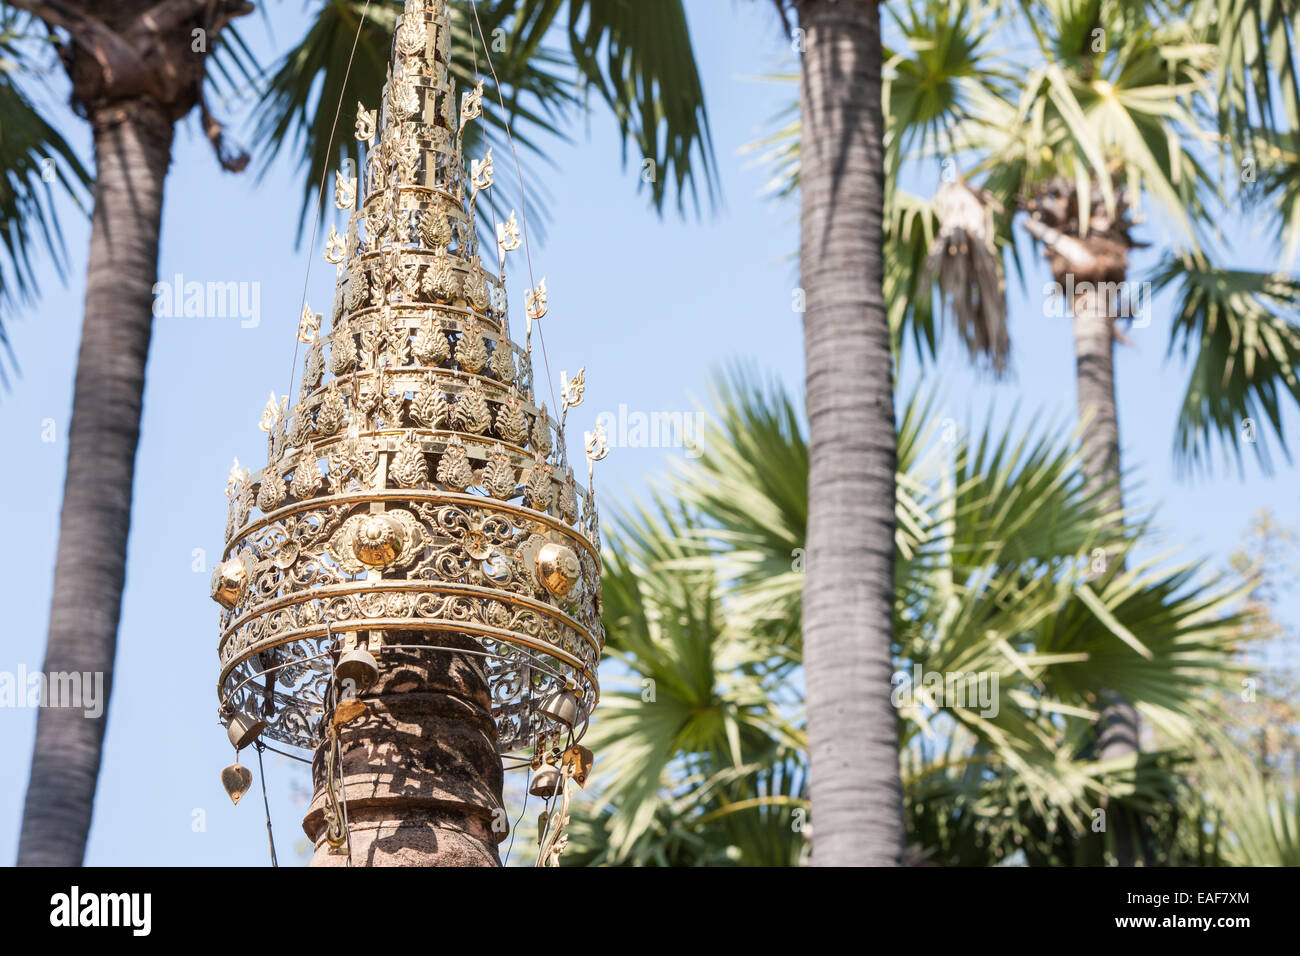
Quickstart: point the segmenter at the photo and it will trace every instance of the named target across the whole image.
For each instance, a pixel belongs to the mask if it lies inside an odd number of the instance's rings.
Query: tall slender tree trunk
[[[1082,436],[1082,467],[1087,487],[1099,495],[1105,489],[1103,500],[1108,509],[1121,507],[1119,440],[1114,372],[1114,317],[1110,315],[1106,296],[1097,294],[1094,283],[1075,295],[1073,304],[1077,378],[1077,406],[1081,421],[1087,421]]]
[[[152,289],[156,276],[164,181],[170,159],[173,124],[167,111],[146,98],[94,110],[91,114],[97,172],[83,325],[68,442],[68,458],[44,674],[76,673],[93,682],[101,674],[105,708],[98,717],[85,717],[83,707],[40,708],[18,853],[19,865],[81,865],[88,836],[106,721],[125,568],[134,469],[152,317]]]
[[[487,679],[475,656],[405,650],[383,652],[379,682],[361,698],[369,710],[363,717],[340,727],[341,781],[350,838],[350,858],[352,866],[501,866],[496,844],[507,835],[502,793],[503,777]],[[332,850],[327,840],[326,811],[330,805],[326,787],[326,764],[330,751],[328,744],[318,749],[313,763],[314,797],[302,825],[315,847],[311,866],[348,866],[347,846]],[[386,637],[391,644],[435,643],[420,632],[394,632]],[[445,635],[435,640],[441,647],[479,647],[469,637]]]
[[[1122,507],[1121,470],[1114,364],[1115,315],[1111,314],[1108,297],[1098,292],[1098,286],[1110,276],[1088,276],[1091,285],[1075,295],[1073,304],[1077,378],[1077,404],[1081,422],[1085,422],[1081,440],[1082,464],[1086,488],[1097,494],[1107,511]],[[1139,754],[1139,718],[1134,704],[1111,691],[1102,691],[1098,733],[1098,755],[1102,760]],[[1142,823],[1120,806],[1111,808],[1108,825],[1113,835],[1117,863],[1122,866],[1134,865],[1142,838]]]
[[[806,387],[810,434],[808,561],[803,593],[803,630],[808,702],[814,863],[818,865],[898,865],[903,849],[902,794],[898,768],[896,712],[890,704],[896,445],[890,336],[882,292],[883,192],[880,15],[875,0],[804,0],[797,5],[804,44],[801,87],[803,138],[801,165],[801,273],[805,296]]]

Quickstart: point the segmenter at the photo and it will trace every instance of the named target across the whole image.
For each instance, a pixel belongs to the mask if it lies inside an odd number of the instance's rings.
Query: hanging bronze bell
[[[530,782],[529,791],[531,795],[548,799],[558,793],[560,773],[556,767],[549,763],[544,763],[534,771]]]
[[[264,720],[246,711],[241,711],[232,717],[227,726],[228,736],[236,752],[251,744],[261,735],[267,725]]]
[[[567,727],[572,728],[579,721],[579,702],[572,690],[567,687],[544,698],[537,709],[538,713]]]
[[[340,685],[346,689],[360,693],[368,689],[379,679],[379,667],[376,659],[368,650],[355,648],[344,653],[335,668],[335,676]]]

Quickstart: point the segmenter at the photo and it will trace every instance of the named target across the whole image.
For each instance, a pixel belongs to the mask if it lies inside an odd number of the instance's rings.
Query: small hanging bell
[[[335,678],[344,689],[360,693],[368,689],[379,679],[379,666],[375,658],[369,651],[359,648],[355,648],[343,654],[335,668]]]
[[[577,696],[567,687],[544,698],[537,709],[538,713],[571,729],[579,720],[579,702]]]
[[[530,782],[529,791],[531,795],[548,799],[558,792],[559,772],[555,766],[549,763],[543,763],[533,774]]]
[[[264,720],[247,711],[242,711],[235,714],[230,720],[227,726],[229,740],[237,752],[252,743],[260,736],[267,726]]]

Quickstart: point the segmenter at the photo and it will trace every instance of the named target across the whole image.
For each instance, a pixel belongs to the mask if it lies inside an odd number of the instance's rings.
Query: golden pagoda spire
[[[218,694],[224,720],[244,713],[266,723],[261,736],[320,755],[338,742],[342,700],[351,719],[362,712],[339,675],[368,653],[381,673],[393,648],[427,647],[427,655],[455,652],[475,658],[489,686],[497,751],[537,750],[567,733],[573,747],[598,699],[597,663],[605,641],[600,619],[599,541],[593,496],[573,482],[558,424],[535,399],[530,351],[509,339],[502,263],[487,270],[480,259],[475,212],[494,175],[490,150],[465,165],[463,127],[482,116],[482,83],[458,97],[448,66],[450,28],[444,0],[407,0],[395,33],[387,80],[376,105],[358,105],[355,134],[366,150],[359,180],[339,171],[334,204],[349,216],[345,235],[331,229],[324,254],[338,271],[329,323],[304,305],[297,336],[308,348],[300,396],[291,409],[273,395],[262,424],[268,431],[269,463],[255,474],[231,469],[225,558],[213,575],[213,597],[222,605]],[[572,725],[559,725],[543,704],[567,693],[577,702]],[[496,243],[500,256],[519,245],[513,213]],[[545,311],[545,283],[530,292],[527,327]],[[560,415],[581,400],[581,386],[571,386]],[[332,791],[323,812],[337,829]]]

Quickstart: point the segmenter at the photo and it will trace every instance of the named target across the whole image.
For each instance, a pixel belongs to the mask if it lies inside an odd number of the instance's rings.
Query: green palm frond
[[[610,654],[626,675],[627,690],[604,696],[600,720],[592,726],[591,745],[601,756],[593,778],[598,797],[592,812],[617,803],[618,813],[609,818],[608,837],[610,859],[628,858],[668,804],[678,818],[702,815],[701,796],[716,787],[722,797],[736,786],[731,775],[749,776],[754,761],[799,748],[803,738],[781,712],[779,696],[772,693],[765,676],[769,660],[780,651],[768,642],[731,631],[724,613],[720,583],[713,574],[680,571],[680,562],[696,553],[693,518],[659,500],[652,509],[642,508],[619,519],[606,560],[602,588]]]
[[[1010,95],[1017,80],[990,46],[1000,18],[969,4],[948,0],[913,0],[907,3],[885,5],[902,37],[897,52],[883,51],[883,97],[886,114],[886,176],[894,179],[905,155],[916,146],[951,155],[957,147],[950,134],[957,124],[984,124],[986,100]]]
[[[1251,213],[1262,213],[1274,226],[1273,235],[1283,248],[1281,262],[1292,263],[1300,249],[1300,144],[1283,135],[1260,131],[1255,134],[1254,143],[1248,155],[1238,159],[1240,186],[1238,196],[1244,209]]]
[[[1162,835],[1171,828],[1162,818],[1170,809],[1190,762],[1184,757],[1167,751],[1141,753],[1135,768],[1117,768],[1080,755],[1081,740],[1066,741],[1057,755],[1032,754],[1028,773],[1010,772],[988,747],[960,728],[930,749],[913,745],[902,753],[906,825],[910,839],[930,861],[944,865],[971,866],[1002,865],[1018,860],[1029,866],[1101,865],[1113,850],[1113,834],[1096,828],[1101,802],[1119,800],[1135,808]],[[1156,858],[1159,864],[1184,861],[1170,858]],[[1071,727],[1076,739],[1083,726]]]
[[[1296,370],[1300,360],[1300,281],[1288,275],[1213,267],[1201,255],[1169,255],[1156,269],[1152,279],[1156,289],[1176,285],[1180,294],[1169,348],[1193,356],[1192,369],[1179,415],[1175,440],[1175,456],[1184,467],[1204,467],[1214,441],[1233,452],[1240,468],[1242,443],[1253,444],[1262,467],[1271,469],[1267,431],[1273,432],[1289,461],[1290,457],[1282,430],[1281,399],[1287,393],[1300,402],[1300,381]]]
[[[23,81],[36,82],[43,69],[35,53],[44,43],[33,30],[31,19],[10,10],[0,11],[0,123],[0,329],[0,342],[12,363],[14,359],[6,332],[6,321],[19,308],[32,302],[39,291],[33,266],[33,247],[44,247],[60,276],[67,263],[62,227],[53,207],[59,192],[65,193],[82,206],[92,179],[70,145],[54,127],[48,123],[22,87]],[[8,385],[8,372],[0,360],[0,383]]]
[[[1216,140],[1199,121],[1199,109],[1212,92],[1207,77],[1213,48],[1199,42],[1188,25],[1178,20],[1159,25],[1123,19],[1123,5],[1101,5],[1111,16],[1097,21],[1089,13],[1076,20],[1077,7],[1065,1],[1046,5],[1055,13],[1038,26],[1043,62],[1025,72],[1014,114],[990,115],[980,124],[967,124],[953,133],[959,144],[981,156],[971,175],[988,179],[982,184],[1000,199],[1011,199],[1038,184],[1057,179],[1072,183],[1078,194],[1080,208],[1087,209],[1098,189],[1108,211],[1116,208],[1115,179],[1127,187],[1135,197],[1143,193],[1156,202],[1172,223],[1193,238],[1210,224],[1204,197],[1217,195],[1220,186],[1199,158]],[[1101,30],[1105,40],[1095,53],[1089,45],[1066,60],[1058,59],[1058,45],[1075,41],[1078,30]],[[999,110],[997,102],[989,102],[985,111]]]
[[[965,862],[1002,860],[1018,849],[1038,860],[1049,860],[1088,839],[1089,812],[1104,797],[1150,808],[1175,784],[1165,763],[1151,755],[1102,763],[1095,756],[1096,688],[1120,688],[1167,741],[1184,745],[1211,710],[1205,699],[1208,688],[1229,686],[1241,670],[1230,662],[1251,620],[1237,609],[1246,590],[1207,580],[1202,567],[1157,561],[1125,563],[1143,532],[1141,523],[1123,526],[1100,508],[1107,496],[1084,491],[1075,443],[1034,427],[997,438],[988,426],[939,457],[937,471],[919,477],[931,533],[912,560],[899,560],[895,622],[901,709],[905,780],[916,779],[919,789],[908,789],[909,813],[920,833],[955,838],[952,827],[972,827],[957,843],[932,846],[946,862]],[[966,699],[936,695],[910,677],[916,669],[953,678]],[[949,807],[941,820],[926,805],[947,793],[971,804]],[[989,820],[980,807],[1013,807]]]
[[[800,600],[807,514],[808,449],[801,432],[799,408],[774,382],[756,382],[739,370],[729,378],[719,378],[714,387],[714,400],[701,437],[698,458],[679,468],[670,484],[671,493],[687,507],[710,518],[708,524],[694,530],[700,546],[692,567],[714,569],[718,553],[726,553],[726,565],[720,572],[737,583],[729,593],[729,614],[743,626],[763,630],[771,625],[798,650]]]
[[[1199,565],[1133,557],[1146,526],[1103,510],[1106,493],[1084,490],[1076,436],[1034,423],[1004,436],[988,424],[970,434],[934,417],[934,398],[918,394],[902,405],[899,432],[895,646],[901,750],[911,838],[922,855],[944,863],[994,863],[1020,852],[1032,862],[1101,862],[1114,835],[1093,839],[1094,809],[1115,800],[1160,820],[1161,833],[1179,834],[1180,821],[1162,816],[1183,781],[1186,745],[1215,712],[1211,691],[1234,687],[1243,670],[1234,656],[1254,625],[1241,603],[1246,587],[1210,579]],[[714,386],[714,409],[695,458],[669,478],[673,505],[660,498],[620,521],[606,557],[605,624],[620,673],[591,731],[598,756],[597,798],[573,839],[584,862],[663,864],[790,863],[800,858],[805,762],[799,653],[802,578],[797,559],[806,519],[807,452],[802,418],[781,387],[737,367]],[[1136,757],[1102,760],[1095,754],[1098,687],[1124,693],[1167,746]],[[953,679],[955,697],[910,679],[916,669]]]
[[[1287,133],[1294,143],[1300,142],[1300,33],[1300,2],[1287,0],[1194,0],[1189,11],[1179,8],[1217,47],[1215,79],[1219,128],[1229,139],[1235,158],[1240,158],[1257,122],[1271,133]]]
[[[1238,866],[1300,866],[1300,795],[1279,782],[1265,779],[1257,768],[1244,761],[1229,761],[1212,776],[1208,790],[1211,804],[1218,811],[1221,822],[1219,849],[1225,863]]]
[[[697,546],[695,554],[674,562],[675,569],[717,571],[731,584],[727,594],[729,616],[741,630],[776,635],[785,651],[799,653],[801,609],[808,495],[808,449],[802,427],[802,411],[775,381],[759,381],[742,365],[731,373],[714,381],[713,402],[695,460],[678,467],[667,487],[686,508],[707,517],[707,522],[690,532]],[[931,396],[907,403],[898,431],[898,471],[896,477],[896,548],[904,558],[912,556],[929,533],[930,516],[923,500],[926,490],[917,479],[926,442],[933,429]]]
[[[710,204],[715,200],[716,168],[702,86],[695,61],[684,7],[681,0],[664,0],[656,4],[633,3],[622,0],[567,0],[570,51],[581,75],[584,89],[595,89],[617,119],[624,141],[624,163],[629,143],[635,145],[638,165],[648,160],[655,163],[648,183],[653,206],[662,212],[672,182],[681,211],[688,186],[697,212],[699,208],[699,185],[703,183]],[[518,17],[522,21],[551,22],[562,0],[525,0]],[[648,184],[644,173],[639,183]]]
[[[684,778],[677,796],[659,803],[650,822],[626,852],[616,853],[608,842],[608,833],[620,809],[608,803],[596,811],[584,806],[574,811],[569,846],[563,861],[566,866],[635,865],[672,866],[788,866],[797,864],[807,847],[807,765],[800,754],[788,753],[708,778]]]
[[[263,68],[256,55],[244,39],[236,24],[230,23],[223,28],[216,47],[206,59],[207,80],[223,102],[239,98],[256,90]],[[264,5],[261,12],[265,15]]]
[[[939,225],[932,202],[894,187],[888,190],[886,205],[883,292],[887,303],[893,348],[896,356],[900,354],[904,337],[909,334],[920,357],[935,358],[939,333],[933,306],[933,279],[927,261],[939,230]]]

